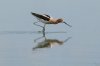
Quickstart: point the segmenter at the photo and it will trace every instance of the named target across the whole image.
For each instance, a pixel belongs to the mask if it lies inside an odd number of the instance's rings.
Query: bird
[[[45,28],[46,24],[54,24],[63,23],[70,27],[73,27],[67,23],[61,18],[54,18],[49,15],[45,14],[42,14],[31,12],[32,15],[37,18],[38,22],[34,22],[33,24],[37,26],[39,26],[43,28],[43,32],[45,32]],[[44,23],[44,26],[43,26],[36,24],[36,23],[40,22]]]

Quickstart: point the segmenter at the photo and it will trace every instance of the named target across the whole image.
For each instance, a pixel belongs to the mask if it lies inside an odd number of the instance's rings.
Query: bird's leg
[[[45,26],[42,26],[35,23],[39,23],[37,22],[32,23],[37,26],[42,27],[43,28],[42,32],[43,30],[43,34],[45,34],[45,28],[46,24],[43,25]]]
[[[44,37],[44,36],[40,37],[39,37],[34,40],[34,42],[38,42],[36,41],[38,40]]]
[[[35,23],[39,23],[37,22],[32,23],[37,26],[39,26],[43,28],[44,27]]]
[[[45,32],[45,27],[37,24],[35,24],[39,22],[34,22],[33,24],[37,26],[42,27],[44,29],[41,31]]]
[[[43,29],[43,36],[45,33],[45,28],[46,24],[44,24]]]

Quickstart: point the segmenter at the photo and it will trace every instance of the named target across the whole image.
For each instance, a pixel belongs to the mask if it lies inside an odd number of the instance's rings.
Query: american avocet
[[[36,17],[39,21],[40,22],[44,23],[44,26],[43,26],[36,24],[38,22],[34,22],[34,25],[39,26],[43,28],[43,33],[45,30],[45,25],[48,24],[53,24],[64,23],[70,27],[72,27],[72,26],[68,24],[61,18],[55,18],[48,16],[50,15],[44,14],[43,15],[41,14],[31,12],[32,15]]]

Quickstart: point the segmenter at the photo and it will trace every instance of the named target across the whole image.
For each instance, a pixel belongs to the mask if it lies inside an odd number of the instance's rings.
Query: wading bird
[[[37,22],[34,22],[34,25],[39,26],[43,28],[43,32],[45,32],[45,28],[46,24],[52,24],[65,23],[67,26],[72,27],[72,26],[68,24],[61,18],[54,18],[46,14],[40,14],[31,12],[32,15],[36,17],[39,21],[38,22],[40,22],[44,23],[44,26],[43,26],[36,24]]]

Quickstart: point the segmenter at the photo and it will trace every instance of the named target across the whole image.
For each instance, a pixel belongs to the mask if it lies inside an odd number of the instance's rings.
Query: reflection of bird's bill
[[[73,37],[69,37],[65,40],[63,41],[66,42]]]
[[[62,22],[65,24],[70,27],[72,27],[72,26],[65,22]]]

